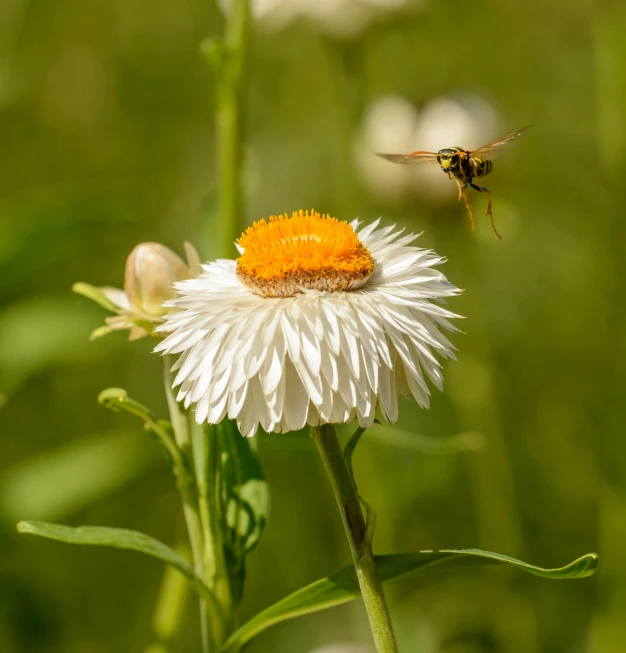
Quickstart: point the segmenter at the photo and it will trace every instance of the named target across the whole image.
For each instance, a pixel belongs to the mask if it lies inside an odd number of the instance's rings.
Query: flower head
[[[92,339],[106,335],[112,331],[129,330],[129,340],[135,340],[153,333],[155,327],[163,321],[163,315],[169,311],[162,304],[175,296],[174,282],[189,278],[199,273],[199,259],[195,249],[188,243],[184,243],[188,261],[187,264],[169,248],[153,241],[137,245],[128,257],[126,262],[124,290],[112,287],[96,287],[83,283],[74,284],[73,290],[92,299],[108,310],[116,314],[105,319],[106,324],[92,332]]]
[[[227,416],[236,420],[241,433],[251,437],[260,425],[266,431],[285,432],[302,428],[305,424],[342,423],[357,419],[361,426],[371,426],[377,406],[387,421],[397,420],[397,394],[412,395],[422,407],[429,406],[428,378],[440,389],[444,380],[434,351],[442,357],[453,357],[453,347],[440,329],[455,329],[448,320],[457,316],[435,302],[460,292],[432,267],[444,260],[431,251],[410,246],[417,236],[390,227],[378,228],[379,220],[358,231],[358,222],[349,224],[315,212],[299,212],[256,222],[238,241],[241,256],[237,261],[219,260],[204,266],[200,277],[175,284],[180,296],[165,305],[176,309],[156,331],[169,333],[155,350],[177,355],[175,385],[180,386],[178,400],[195,407],[197,422],[218,423]]]
[[[173,286],[174,282],[186,279],[191,276],[188,266],[170,249],[158,243],[149,242],[137,245],[127,259],[125,273],[124,290],[130,304],[140,311],[151,317],[159,318],[168,311],[161,304],[176,295]]]

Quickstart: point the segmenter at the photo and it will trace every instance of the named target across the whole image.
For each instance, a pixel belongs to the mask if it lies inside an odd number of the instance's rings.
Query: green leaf
[[[118,307],[107,297],[102,288],[100,288],[84,282],[75,282],[72,287],[72,291],[77,294],[79,294],[90,299],[109,311],[114,313],[118,311]]]
[[[450,570],[488,564],[505,564],[513,566],[535,575],[552,579],[584,578],[594,573],[598,563],[597,554],[590,553],[563,567],[552,569],[544,569],[507,556],[475,549],[452,549],[436,551],[421,551],[413,553],[375,556],[376,564],[382,583],[391,583],[419,577],[438,570]],[[221,650],[235,652],[256,635],[270,626],[292,618],[328,608],[350,601],[361,596],[354,568],[350,565],[291,594],[258,614],[232,634]]]
[[[25,534],[30,534],[62,542],[74,544],[109,547],[137,551],[158,559],[176,569],[186,577],[200,597],[214,603],[216,599],[212,592],[195,573],[193,569],[185,559],[173,549],[158,540],[140,532],[126,529],[91,526],[71,527],[63,525],[37,521],[20,521],[17,525],[18,532]]]
[[[89,337],[89,340],[92,341],[102,338],[112,333],[113,333],[114,329],[108,325],[104,325],[99,327],[92,331]]]
[[[254,447],[255,442],[251,439],[241,436],[234,422],[229,420],[222,423],[220,432],[222,453],[222,469],[224,484],[224,496],[227,524],[230,529],[234,555],[240,558],[245,557],[258,543],[267,520],[269,509],[269,492],[261,460]]]
[[[253,446],[257,443],[249,438],[242,437],[233,421],[225,420],[219,428],[223,482],[222,498],[227,531],[226,550],[235,601],[241,600],[242,587],[245,574],[245,558],[258,544],[267,520],[269,509],[269,492],[261,460]]]
[[[362,427],[358,427],[348,441],[345,446],[343,450],[343,454],[351,477],[354,479],[354,474],[353,470],[352,457],[355,450],[359,442],[361,437],[366,429]]]

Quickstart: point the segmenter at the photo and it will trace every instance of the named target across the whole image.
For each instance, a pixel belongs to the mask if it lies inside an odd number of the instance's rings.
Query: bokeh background
[[[467,292],[452,307],[468,318],[456,338],[460,360],[446,366],[446,393],[435,393],[429,412],[404,402],[399,427],[416,438],[365,435],[354,460],[361,491],[379,514],[375,546],[379,553],[474,546],[517,556],[542,566],[559,566],[588,551],[599,551],[602,566],[594,578],[578,581],[548,581],[503,568],[485,568],[397,585],[388,590],[402,651],[423,653],[618,653],[626,649],[626,443],[624,437],[624,169],[626,158],[626,5],[618,0],[477,0],[473,2],[422,0],[258,0],[251,46],[246,119],[245,220],[310,207],[347,219],[384,217],[423,234],[419,242],[448,257],[447,276]],[[1,0],[0,5],[0,646],[1,652],[102,653],[144,650],[151,640],[152,612],[164,571],[158,562],[132,553],[70,546],[16,535],[13,523],[23,517],[140,529],[174,545],[184,536],[178,500],[168,468],[154,445],[130,418],[105,411],[95,400],[101,388],[119,386],[164,415],[159,361],[146,341],[128,344],[121,333],[90,343],[87,335],[104,320],[103,310],[69,291],[74,281],[121,286],[125,258],[138,241],[157,240],[182,253],[183,240],[192,240],[206,259],[222,253],[215,251],[214,79],[197,52],[203,38],[222,34],[223,11],[206,0]],[[272,513],[264,538],[251,557],[243,618],[350,560],[324,471],[306,434],[261,437],[259,444],[272,488]],[[499,159],[489,180],[501,242],[491,232],[481,196],[471,195],[479,228],[472,235],[454,184],[438,171],[405,170],[374,158],[372,151],[477,145],[530,123],[534,124],[511,153]],[[335,642],[337,652],[368,652],[368,634],[361,605],[355,603],[273,627],[250,645],[249,652],[304,653]],[[445,437],[470,432],[484,435],[483,449],[446,454]],[[190,599],[178,651],[197,651],[197,607]]]

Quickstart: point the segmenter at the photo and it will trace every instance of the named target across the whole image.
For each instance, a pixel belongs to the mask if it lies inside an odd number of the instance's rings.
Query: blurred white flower
[[[418,121],[418,114],[413,104],[399,96],[386,96],[371,104],[365,111],[360,131],[355,140],[354,146],[355,162],[367,183],[374,191],[383,196],[394,197],[409,194],[415,182],[414,169],[404,166],[393,165],[377,156],[376,153],[404,153],[415,149],[414,144]]]
[[[242,435],[253,436],[260,424],[265,431],[286,432],[327,423],[340,424],[356,419],[363,428],[372,424],[377,406],[386,420],[394,423],[398,414],[397,394],[412,395],[421,406],[428,407],[430,391],[425,377],[441,390],[443,382],[440,364],[433,352],[444,358],[454,357],[452,345],[439,329],[455,330],[448,319],[458,317],[435,302],[460,292],[433,268],[444,260],[431,251],[409,245],[417,238],[391,227],[378,228],[379,220],[358,231],[358,222],[350,224],[319,214],[299,211],[290,218],[283,216],[258,221],[237,241],[242,255],[237,261],[221,260],[203,266],[203,272],[198,278],[176,284],[180,296],[165,304],[175,310],[156,331],[170,333],[154,350],[179,355],[173,369],[178,371],[174,384],[181,387],[176,400],[195,406],[197,423],[218,423],[227,416],[236,420]]]
[[[397,165],[375,156],[375,152],[390,153],[409,153],[416,150],[437,151],[446,147],[457,146],[472,149],[484,144],[496,135],[499,120],[496,111],[485,99],[471,95],[454,98],[436,98],[427,103],[420,112],[407,100],[398,96],[383,97],[371,104],[365,112],[360,132],[355,142],[355,160],[365,180],[377,194],[391,198],[406,195],[426,197],[437,200],[454,200],[457,196],[457,189],[437,165],[409,166]]]
[[[373,649],[362,645],[351,643],[337,643],[329,645],[323,646],[310,651],[310,653],[373,653]]]
[[[421,4],[422,0],[251,0],[252,15],[261,23],[271,29],[280,29],[296,19],[310,20],[323,30],[335,36],[348,37],[358,34],[371,22],[389,12],[396,11],[410,5],[415,6]],[[223,10],[228,11],[232,0],[219,0]]]

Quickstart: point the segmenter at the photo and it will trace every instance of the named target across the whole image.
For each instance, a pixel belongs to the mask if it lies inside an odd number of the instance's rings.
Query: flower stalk
[[[178,480],[187,530],[190,542],[195,573],[201,578],[217,597],[217,601],[213,603],[200,599],[200,610],[203,653],[215,653],[224,639],[231,609],[227,575],[225,569],[222,538],[216,511],[217,477],[214,465],[207,465],[208,448],[214,441],[209,442],[201,429],[199,435],[190,415],[174,398],[171,368],[174,360],[172,356],[164,356],[164,381],[171,422],[177,446],[184,462],[184,477]],[[211,455],[218,456],[216,451]]]
[[[193,462],[190,438],[186,419],[182,412],[182,408],[177,404],[173,395],[172,382],[170,369],[173,361],[173,356],[164,356],[164,383],[172,428],[174,432],[175,443],[178,450],[179,470],[177,481],[183,504],[184,517],[191,545],[193,561],[197,572],[201,571],[198,563],[202,557],[202,531],[200,519],[195,476],[193,472]]]
[[[215,229],[220,231],[216,237],[219,256],[226,256],[232,253],[233,242],[242,225],[243,199],[242,169],[243,151],[242,135],[243,131],[243,113],[247,51],[250,22],[250,0],[232,0],[227,15],[224,36],[221,41],[209,39],[202,44],[202,53],[215,72],[217,89],[216,110],[216,152],[218,176],[218,211],[219,219]]]
[[[220,496],[221,479],[220,460],[221,452],[215,426],[204,427],[196,424],[190,412],[187,412],[192,436],[198,490],[199,510],[203,533],[205,581],[216,595],[223,610],[223,618],[214,620],[212,628],[216,638],[220,643],[224,641],[232,607],[230,584],[226,567],[221,519],[222,515]]]
[[[381,582],[376,569],[372,548],[373,523],[366,523],[356,487],[341,448],[333,424],[310,428],[311,436],[318,449],[332,487],[346,534],[377,652],[382,653],[398,653],[392,625]]]

